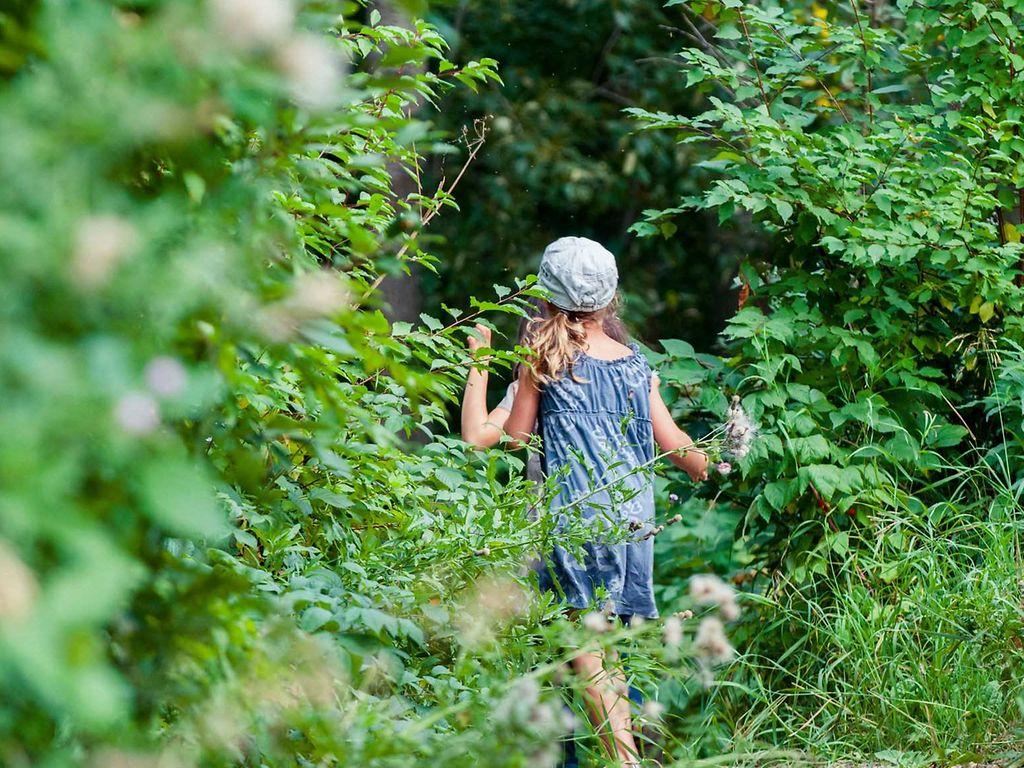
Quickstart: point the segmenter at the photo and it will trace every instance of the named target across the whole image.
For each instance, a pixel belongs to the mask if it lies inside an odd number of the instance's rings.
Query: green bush
[[[762,429],[758,444],[715,493],[721,516],[738,516],[736,549],[719,549],[723,560],[767,596],[758,627],[750,630],[751,698],[738,697],[733,723],[739,733],[760,734],[785,743],[842,744],[838,752],[889,747],[924,749],[939,757],[984,746],[1013,723],[1021,656],[1014,638],[1020,611],[1005,598],[1014,592],[1020,515],[1009,494],[1022,469],[1015,446],[1005,451],[1003,422],[1019,423],[1015,398],[986,408],[1002,348],[1020,338],[1021,284],[1020,201],[1024,199],[1024,145],[1018,136],[1024,98],[1018,52],[1022,10],[1017,3],[767,4],[729,1],[678,3],[691,46],[679,52],[688,85],[707,94],[709,110],[693,118],[632,109],[644,130],[669,131],[682,144],[703,146],[718,180],[677,207],[648,213],[635,231],[652,236],[682,211],[714,210],[725,225],[755,219],[774,244],[740,268],[750,295],[725,329],[726,359],[703,359],[681,344],[667,345],[662,377],[677,389],[675,408],[692,418],[725,413],[721,389],[737,392]],[[680,553],[666,540],[662,556]]]

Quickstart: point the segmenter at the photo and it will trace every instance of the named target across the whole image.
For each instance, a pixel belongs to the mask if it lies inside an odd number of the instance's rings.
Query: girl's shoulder
[[[637,345],[633,342],[623,343],[610,338],[604,338],[593,341],[581,346],[582,355],[597,360],[612,362],[630,357],[637,353]]]
[[[631,341],[626,344],[617,344],[617,348],[613,347],[602,352],[613,352],[622,351],[620,355],[597,356],[585,351],[580,352],[578,359],[582,361],[604,367],[613,367],[630,365],[648,367],[648,363],[637,342]]]

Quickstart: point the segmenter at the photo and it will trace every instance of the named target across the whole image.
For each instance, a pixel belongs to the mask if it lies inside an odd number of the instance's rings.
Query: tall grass
[[[1021,542],[1024,519],[1019,488],[996,453],[964,465],[933,471],[934,485],[915,497],[897,492],[862,515],[857,525],[824,518],[811,524],[848,530],[849,545],[811,554],[814,566],[801,562],[809,576],[797,581],[792,561],[747,588],[745,618],[731,633],[742,655],[707,688],[674,679],[663,684],[658,696],[671,704],[668,725],[671,755],[693,759],[730,755],[736,760],[778,749],[804,753],[808,759],[853,759],[878,755],[945,764],[999,755],[1017,748],[1021,741],[1021,703],[1024,699],[1024,624]]]
[[[822,575],[800,584],[780,573],[765,593],[757,620],[746,627],[746,652],[704,709],[728,713],[736,738],[772,742],[842,757],[894,749],[929,753],[933,760],[952,761],[975,754],[993,754],[1010,745],[1020,714],[1018,703],[1022,687],[1021,527],[1024,517],[1015,489],[983,462],[947,475],[947,499],[925,506],[908,497],[873,511],[870,525],[852,533],[848,553],[833,553]]]

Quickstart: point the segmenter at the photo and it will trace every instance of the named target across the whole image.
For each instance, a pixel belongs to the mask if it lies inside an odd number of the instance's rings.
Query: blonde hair
[[[530,376],[537,385],[544,385],[555,381],[567,374],[576,382],[584,382],[572,372],[573,363],[578,353],[583,352],[586,345],[585,323],[592,320],[601,320],[606,331],[613,330],[609,335],[619,340],[619,336],[626,337],[616,312],[618,301],[616,297],[606,308],[590,312],[568,312],[548,303],[546,316],[536,317],[529,321],[526,342],[531,352],[527,362]]]

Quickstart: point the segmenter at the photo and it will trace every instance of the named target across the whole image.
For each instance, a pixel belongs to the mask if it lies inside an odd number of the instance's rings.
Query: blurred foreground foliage
[[[451,64],[441,35],[424,21],[392,27],[362,3],[218,0],[129,3],[51,0],[3,16],[2,60],[9,77],[0,91],[0,387],[0,615],[0,763],[7,766],[112,765],[353,765],[464,764],[469,753],[493,765],[550,764],[566,724],[561,708],[538,684],[560,671],[561,647],[577,633],[565,620],[539,626],[549,607],[526,599],[518,569],[545,532],[523,521],[536,492],[507,474],[507,458],[473,453],[446,434],[445,406],[459,395],[466,368],[463,324],[503,313],[519,314],[533,291],[525,280],[410,323],[391,323],[378,307],[381,277],[432,258],[422,250],[421,229],[451,201],[450,187],[396,194],[395,176],[416,176],[437,137],[412,110],[455,86],[471,89],[498,78],[490,59]],[[503,727],[485,726],[493,711]]]
[[[494,107],[495,62],[482,54],[452,56],[437,29],[421,21],[392,27],[362,2],[308,2],[297,12],[281,0],[44,1],[21,3],[0,15],[0,428],[0,764],[57,765],[552,765],[567,722],[549,686],[577,644],[615,643],[629,652],[632,678],[667,704],[668,753],[683,758],[738,751],[737,759],[765,760],[764,743],[860,752],[898,746],[944,761],[1004,742],[1019,714],[1020,677],[1021,267],[1020,10],[1012,3],[858,4],[627,3],[577,3],[603,23],[571,34],[610,40],[583,90],[594,97],[613,70],[640,93],[632,140],[615,100],[579,109],[554,90],[500,113]],[[541,491],[523,482],[517,457],[472,451],[445,434],[467,365],[465,326],[520,315],[534,288],[499,276],[549,239],[540,229],[484,282],[450,254],[482,252],[499,221],[507,232],[538,187],[550,191],[551,222],[582,209],[576,230],[619,244],[604,223],[625,199],[649,207],[633,231],[683,255],[694,221],[720,220],[742,242],[753,219],[763,229],[741,271],[750,295],[726,329],[724,359],[671,339],[653,353],[674,410],[696,430],[720,422],[733,392],[760,423],[763,437],[736,469],[694,494],[670,475],[658,488],[680,496],[686,519],[658,536],[660,602],[665,615],[690,606],[685,579],[710,566],[747,584],[759,613],[737,635],[746,651],[720,686],[703,687],[660,624],[586,636],[526,591],[521,562],[551,534],[546,523],[525,523]],[[430,109],[449,91],[467,104],[464,158],[477,156],[486,112],[552,136],[532,137],[494,125],[494,162],[530,182],[504,198],[479,178],[464,190],[502,209],[454,211],[452,152]],[[460,274],[443,304],[411,323],[388,320],[379,302],[384,274]],[[675,67],[636,68],[648,34],[664,21],[687,41]],[[451,37],[496,34],[504,3],[437,18]],[[569,147],[560,114],[607,127],[613,142]],[[507,68],[512,93],[537,93],[529,56]],[[648,300],[669,278],[635,269],[623,275]],[[445,260],[425,248],[435,216],[451,240]],[[696,157],[715,178],[702,188],[678,166]],[[697,294],[719,284],[718,266],[699,275]],[[447,156],[441,188],[426,169]],[[496,352],[494,367],[511,365],[515,352]],[[460,129],[456,109],[438,123]],[[563,14],[571,3],[529,10]]]

